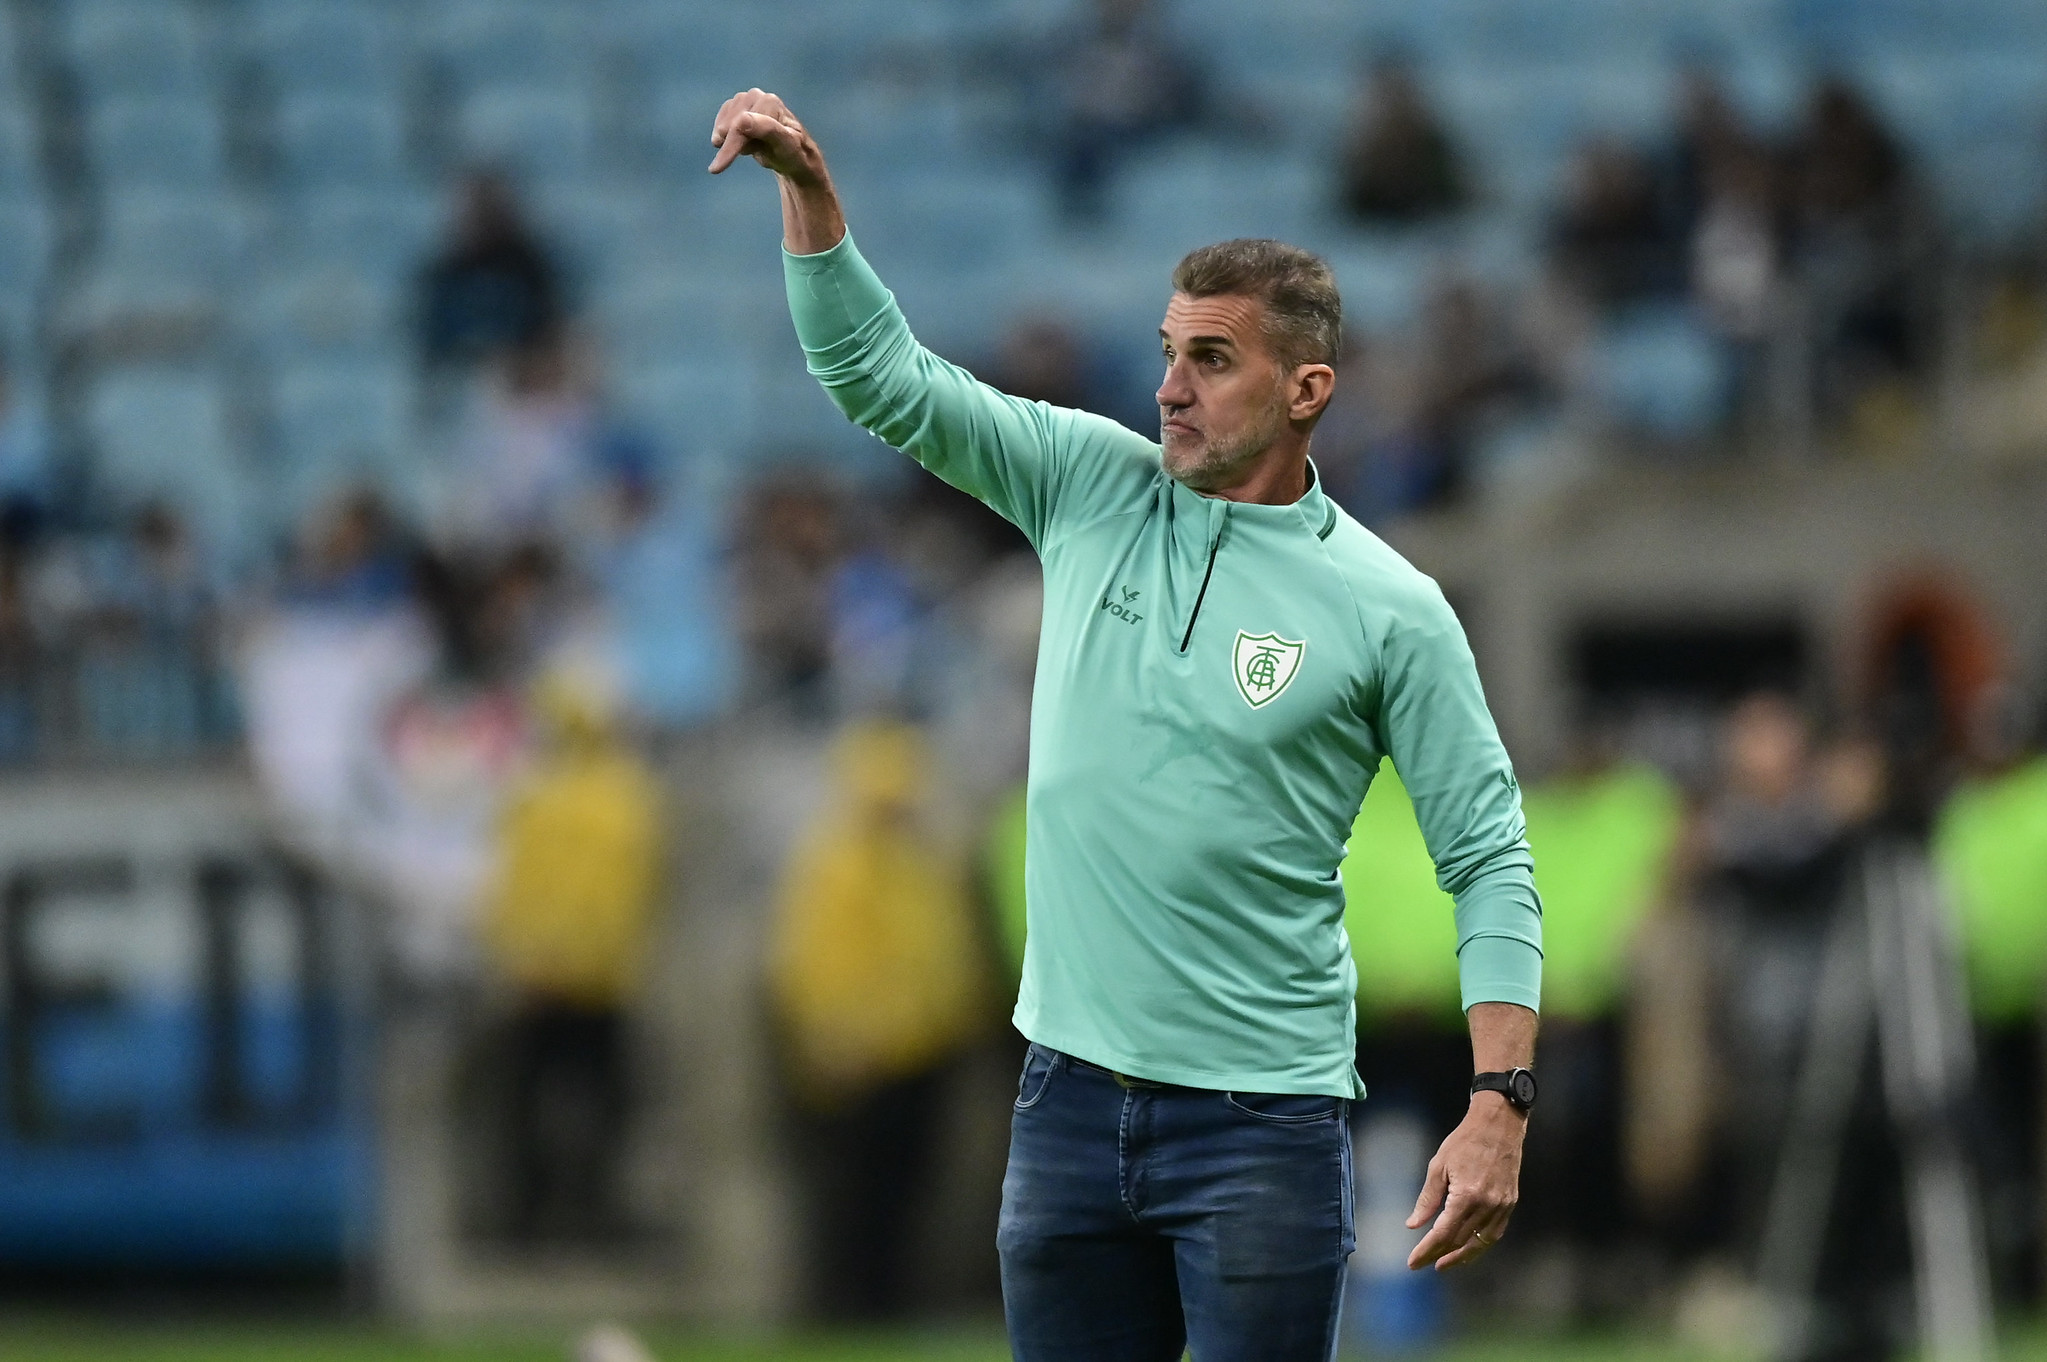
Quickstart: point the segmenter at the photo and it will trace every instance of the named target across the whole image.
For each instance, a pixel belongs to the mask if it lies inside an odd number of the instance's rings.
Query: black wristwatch
[[[1490,1072],[1475,1074],[1470,1091],[1474,1094],[1483,1091],[1500,1092],[1511,1105],[1524,1114],[1532,1108],[1537,1096],[1536,1076],[1531,1069],[1518,1067],[1505,1072]]]

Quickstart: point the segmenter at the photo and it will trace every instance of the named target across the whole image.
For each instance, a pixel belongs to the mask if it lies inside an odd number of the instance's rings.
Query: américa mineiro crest
[[[1305,651],[1305,641],[1290,641],[1271,633],[1253,635],[1240,630],[1236,637],[1233,659],[1233,675],[1240,694],[1253,709],[1260,708],[1279,696],[1298,674]]]

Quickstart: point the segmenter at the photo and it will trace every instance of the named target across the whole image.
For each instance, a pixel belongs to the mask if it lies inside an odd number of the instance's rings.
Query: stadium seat
[[[246,51],[260,59],[279,92],[290,95],[352,95],[360,97],[391,91],[398,86],[401,68],[399,46],[383,7],[354,0],[265,0],[251,7],[250,26],[244,37]]]
[[[212,543],[227,538],[243,505],[243,480],[232,448],[228,407],[219,377],[203,370],[151,366],[122,369],[103,376],[91,386],[86,405],[86,426],[92,442],[94,484],[117,505],[132,506],[157,498],[176,506],[195,522]]]
[[[623,356],[615,368],[613,390],[624,408],[657,432],[661,446],[683,456],[717,462],[736,458],[751,444],[756,433],[755,420],[762,406],[755,369],[747,364],[704,362],[627,362]]]
[[[285,171],[294,186],[377,187],[403,180],[407,166],[403,112],[393,98],[371,92],[301,94],[293,89],[280,96],[277,109],[277,139]]]
[[[13,102],[0,99],[0,198],[40,193],[42,178],[35,126],[23,108]]]
[[[1606,326],[1591,349],[1592,388],[1606,410],[1625,426],[1660,438],[1677,439],[1704,436],[1725,414],[1730,394],[1731,372],[1726,354],[1686,308],[1649,306]]]
[[[206,91],[202,49],[192,10],[183,5],[162,3],[158,0],[68,0],[62,7],[61,31],[66,50],[89,97],[131,96],[192,99]]]
[[[81,312],[70,320],[81,325],[101,324],[136,314],[167,312],[211,312],[219,306],[237,266],[244,260],[251,230],[229,202],[213,194],[130,194],[111,198],[102,220],[102,237],[86,286],[72,302]]]
[[[0,196],[0,296],[17,301],[25,306],[38,295],[46,276],[52,242],[51,226],[41,197]]]
[[[556,82],[589,56],[589,27],[578,7],[525,0],[444,0],[421,11],[423,46],[445,62],[467,88],[495,86],[515,88]]]
[[[342,355],[363,359],[390,352],[404,343],[399,281],[353,272],[330,260],[291,258],[273,261],[254,285],[234,292],[236,333],[258,353],[273,362],[286,362],[308,355]]]
[[[590,91],[584,87],[555,84],[541,87],[479,89],[463,99],[460,114],[460,150],[466,161],[506,166],[529,177],[570,178],[583,173],[593,161],[594,113]]]
[[[777,278],[764,285],[714,273],[684,272],[641,261],[615,273],[592,300],[591,317],[608,352],[620,362],[647,368],[754,356],[770,338],[787,334],[789,325]]]
[[[286,219],[289,243],[299,258],[323,262],[376,279],[403,282],[414,277],[434,248],[443,211],[433,196],[410,189],[370,190],[319,185],[294,198]]]
[[[395,357],[357,361],[299,361],[279,368],[272,385],[272,399],[282,455],[289,476],[295,483],[332,482],[390,471],[411,452],[411,423],[414,407],[411,370]]]
[[[97,174],[117,188],[169,189],[219,191],[226,179],[224,141],[219,113],[214,106],[195,100],[150,97],[109,99],[92,105],[87,118],[90,148]]]

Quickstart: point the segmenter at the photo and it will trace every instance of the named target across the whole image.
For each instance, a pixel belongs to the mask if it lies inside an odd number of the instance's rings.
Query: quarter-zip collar
[[[1197,493],[1170,478],[1166,478],[1173,536],[1181,544],[1168,550],[1192,592],[1184,588],[1174,594],[1186,603],[1184,616],[1176,617],[1173,638],[1176,655],[1188,653],[1204,602],[1231,525],[1269,526],[1282,531],[1297,529],[1325,540],[1336,524],[1337,505],[1323,492],[1319,475],[1311,460],[1308,465],[1309,486],[1300,500],[1284,505],[1239,502]],[[1198,557],[1185,551],[1198,546]],[[1193,538],[1196,525],[1200,527],[1200,539]]]

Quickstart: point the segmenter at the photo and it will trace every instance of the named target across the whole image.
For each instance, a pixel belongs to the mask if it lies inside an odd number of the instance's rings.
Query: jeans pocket
[[[1304,1125],[1334,1120],[1344,1108],[1344,1099],[1326,1095],[1231,1092],[1225,1094],[1228,1105],[1236,1112],[1262,1122],[1279,1125]]]
[[[1032,1042],[1028,1048],[1013,1109],[1020,1112],[1033,1107],[1043,1097],[1057,1063],[1058,1056],[1056,1052]]]

